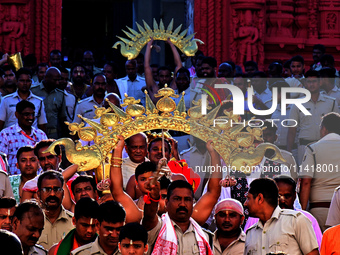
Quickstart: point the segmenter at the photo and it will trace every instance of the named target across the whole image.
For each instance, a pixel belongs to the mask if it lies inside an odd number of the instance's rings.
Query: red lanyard
[[[24,132],[22,129],[20,132],[22,134],[27,138],[34,142],[36,142],[37,138],[35,134],[33,134],[33,135],[35,139],[35,140]]]

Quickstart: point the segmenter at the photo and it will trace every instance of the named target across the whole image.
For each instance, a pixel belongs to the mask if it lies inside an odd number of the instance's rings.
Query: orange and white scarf
[[[177,255],[177,238],[174,227],[169,217],[168,213],[162,215],[162,219],[163,223],[155,244],[152,255]],[[194,228],[195,236],[199,249],[200,255],[211,255],[213,254],[205,235],[202,229],[194,219],[190,218],[190,222]]]

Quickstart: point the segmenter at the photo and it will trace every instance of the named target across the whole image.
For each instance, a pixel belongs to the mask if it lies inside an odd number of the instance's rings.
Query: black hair
[[[34,148],[34,154],[38,157],[39,157],[38,153],[41,148],[48,147],[56,140],[53,139],[48,139],[44,140],[39,141],[41,142],[36,143],[35,147]],[[54,149],[54,151],[58,157],[61,153],[61,149],[59,145],[56,145]]]
[[[120,243],[123,239],[127,238],[133,241],[142,241],[144,244],[145,245],[147,244],[148,234],[144,227],[138,223],[128,223],[121,228],[119,236],[119,241]]]
[[[16,204],[16,200],[14,198],[8,197],[4,197],[0,198],[0,208],[6,208],[6,209],[14,207]]]
[[[313,50],[318,49],[316,50],[320,50],[323,55],[326,51],[326,47],[324,45],[320,44],[317,44],[313,46]]]
[[[79,66],[83,68],[86,73],[87,68],[86,70],[85,66],[81,63],[79,62],[77,62],[73,64],[71,68],[71,74],[73,74],[73,70],[77,67],[79,67]]]
[[[21,255],[23,254],[23,252],[20,239],[13,233],[3,229],[0,229],[0,240],[1,252],[2,254]]]
[[[61,73],[65,73],[69,74],[69,71],[64,67],[60,67],[59,69]]]
[[[131,145],[130,144],[130,140],[134,137],[138,135],[142,135],[145,139],[147,145],[148,140],[146,135],[142,132],[140,133],[139,133],[130,137],[126,139],[125,140],[126,147],[127,146]]]
[[[174,189],[179,188],[185,188],[190,190],[192,194],[192,197],[194,197],[194,192],[192,187],[187,181],[181,180],[177,180],[172,182],[171,182],[169,186],[168,185],[167,194],[167,199],[169,200],[171,196]]]
[[[55,54],[60,54],[61,56],[61,51],[57,49],[55,49],[51,51],[50,54],[50,55]]]
[[[222,63],[226,63],[230,65],[231,65],[233,71],[234,71],[236,66],[234,62],[232,61],[225,61]]]
[[[163,140],[162,137],[158,137],[154,139],[149,142],[148,147],[148,152],[150,152],[152,144],[156,142],[161,141]],[[170,142],[166,139],[164,139],[165,144],[166,143],[169,149],[169,153],[171,153],[172,148]]]
[[[263,127],[266,127],[266,130],[270,130],[274,132],[276,134],[278,128],[276,124],[273,122],[267,121],[263,121],[264,124]]]
[[[100,72],[101,73],[95,73],[97,74],[93,75],[92,79],[94,82],[94,79],[98,76],[103,76],[105,79],[106,81],[106,77],[104,73]]]
[[[318,71],[312,70],[311,69],[307,71],[304,76],[306,77],[304,78],[313,77],[320,77],[320,75]]]
[[[293,62],[300,62],[303,66],[304,64],[304,58],[302,56],[298,55],[295,56],[290,59],[290,64]]]
[[[158,70],[159,66],[158,64],[151,64],[150,67],[153,68],[157,68]]]
[[[290,87],[288,83],[284,80],[279,80],[275,82],[270,86],[271,90],[272,88],[276,88],[279,90],[277,90],[280,95],[281,93],[282,88],[287,87],[287,88]]]
[[[276,184],[272,179],[268,178],[258,178],[251,182],[250,185],[249,193],[253,195],[254,199],[255,198],[261,193],[263,196],[266,202],[273,207],[276,208],[278,204],[278,196],[279,198],[278,192],[278,188]]]
[[[21,113],[27,108],[29,108],[35,110],[35,106],[34,104],[30,102],[25,100],[22,100],[16,104],[16,112]]]
[[[249,60],[251,61],[246,61],[244,64],[244,69],[247,65],[248,66],[254,67],[257,71],[258,69],[258,65],[255,61]]]
[[[16,79],[19,79],[20,75],[24,74],[25,75],[29,75],[31,79],[32,77],[32,73],[30,69],[23,67],[24,68],[20,68],[16,73]]]
[[[45,179],[51,180],[56,179],[58,179],[61,183],[61,187],[63,187],[64,183],[64,179],[63,175],[59,172],[53,170],[49,170],[44,172],[39,176],[37,184],[38,190],[41,190],[42,181]]]
[[[284,183],[290,185],[291,185],[294,192],[296,191],[296,183],[294,179],[290,176],[286,175],[280,175],[276,177],[275,176],[274,181],[277,183],[281,183],[279,182]]]
[[[135,177],[136,181],[138,181],[138,177],[143,174],[149,172],[155,172],[156,170],[156,165],[151,162],[147,161],[148,162],[144,162],[138,165],[135,170]]]
[[[284,61],[283,67],[286,68],[290,69],[291,60],[292,59],[288,60],[285,62]]]
[[[283,66],[282,63],[276,61],[271,63],[270,64],[268,68],[272,68],[275,67],[278,74],[282,74],[283,70]]]
[[[172,70],[167,66],[160,66],[157,71],[158,75],[160,71],[169,71],[169,72],[171,76]]]
[[[104,221],[111,223],[125,222],[126,214],[124,207],[119,203],[115,201],[107,201],[107,202],[100,204],[98,210],[98,217],[97,219],[100,223]]]
[[[96,183],[95,179],[91,176],[85,175],[79,175],[77,178],[72,181],[71,186],[72,193],[75,194],[75,186],[80,183],[82,183],[89,182],[91,185],[94,191],[96,191]]]
[[[324,67],[320,70],[319,71],[320,77],[327,78],[335,78],[336,76],[336,70],[337,69],[328,67]],[[333,80],[334,82],[334,79]]]
[[[22,221],[25,213],[30,212],[34,214],[34,216],[40,216],[45,217],[42,215],[44,215],[42,210],[38,203],[33,199],[29,200],[27,200],[22,203],[19,204],[16,209],[14,213],[13,217],[15,217],[20,221]]]
[[[37,64],[37,59],[35,55],[36,54],[29,54],[27,55],[22,58],[23,64],[25,66],[34,66],[34,68]]]
[[[321,126],[325,127],[328,132],[331,133],[335,133],[339,135],[340,135],[340,114],[335,112],[332,112],[328,113],[322,117]]]
[[[16,70],[14,66],[12,65],[4,65],[6,66],[2,66],[2,68],[4,72],[8,71],[12,71],[15,75],[16,71]]]
[[[1,77],[5,74],[3,69],[1,67],[0,69],[0,75]]]
[[[30,146],[26,145],[28,146],[24,146],[20,147],[16,154],[17,162],[19,162],[19,159],[22,153],[27,152],[33,151],[34,153],[34,147]]]
[[[266,73],[265,73],[261,71],[257,71],[255,72],[250,76],[252,77],[259,76],[261,78],[267,78],[267,77]]]
[[[175,77],[178,77],[176,76],[180,73],[185,73],[188,77],[190,80],[190,74],[189,70],[183,67],[181,67],[181,68],[177,70]]]
[[[330,65],[334,66],[334,58],[333,56],[329,54],[326,54],[322,56],[321,55],[320,62],[323,67],[327,61]]]
[[[168,189],[169,184],[170,186],[171,180],[165,176],[163,176],[158,180],[160,183],[160,187],[161,191],[163,189]]]
[[[212,57],[206,56],[208,57],[204,57],[202,60],[202,64],[208,64],[210,67],[215,68],[217,67],[217,62],[215,58],[213,57]]]
[[[76,203],[74,211],[74,216],[76,220],[77,220],[82,217],[91,218],[97,219],[98,215],[98,210],[99,206],[97,202],[93,199],[88,197],[83,197]]]
[[[118,73],[119,72],[119,68],[117,64],[116,63],[112,61],[109,61],[105,63],[104,66],[107,65],[111,66],[112,68],[112,72],[114,73]]]

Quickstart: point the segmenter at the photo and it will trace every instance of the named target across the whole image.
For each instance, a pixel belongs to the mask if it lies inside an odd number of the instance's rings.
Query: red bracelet
[[[151,198],[149,191],[147,195],[144,195],[143,199],[146,204],[151,204],[151,201],[154,202],[158,203],[161,199],[161,196],[158,197],[160,198],[156,200]]]

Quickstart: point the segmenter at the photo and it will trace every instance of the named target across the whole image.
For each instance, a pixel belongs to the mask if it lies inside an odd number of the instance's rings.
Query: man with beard
[[[17,91],[3,98],[0,107],[2,109],[0,112],[0,130],[1,130],[15,124],[18,121],[15,117],[15,107],[17,103],[23,100],[29,101],[35,105],[35,116],[37,116],[34,121],[33,126],[42,130],[46,133],[46,123],[47,123],[43,100],[37,96],[33,94],[30,90],[32,82],[32,74],[30,70],[25,68],[20,68],[16,74],[17,84]]]
[[[215,69],[217,66],[217,62],[215,58],[211,57],[205,57],[204,59],[203,57],[201,68],[202,77],[199,78],[214,78],[216,77],[216,73]]]
[[[241,227],[244,220],[244,210],[242,204],[238,201],[231,198],[222,200],[216,204],[215,211],[215,218],[217,229],[215,233],[213,241],[214,247],[214,255],[226,255],[230,254],[237,255],[242,255],[244,251],[244,245],[246,236]]]
[[[115,255],[119,254],[118,246],[120,230],[124,226],[125,222],[126,214],[124,208],[118,203],[114,201],[108,201],[99,205],[98,213],[98,217],[96,223],[99,235],[95,241],[79,248],[71,252],[72,255],[90,255],[94,254],[107,255]]]
[[[64,179],[61,173],[57,172],[58,171],[49,170],[40,175],[38,181],[38,191],[37,193],[40,200],[44,209],[45,223],[44,228],[39,239],[38,243],[48,250],[53,244],[57,243],[66,236],[67,233],[74,228],[72,221],[73,214],[65,209],[62,205],[62,201],[64,196],[64,192],[63,187],[64,183]]]
[[[56,140],[51,139],[47,140],[43,140],[36,144],[34,150],[34,154],[38,157],[39,163],[44,173],[49,170],[54,170],[62,173],[65,182],[64,186],[65,196],[63,201],[63,206],[69,210],[72,210],[73,206],[73,202],[71,201],[69,189],[71,188],[71,184],[74,179],[79,175],[76,174],[77,165],[72,165],[63,171],[60,167],[62,157],[61,150],[60,146],[56,146],[54,150],[56,155],[49,153],[44,153],[44,151],[48,149],[48,147]],[[37,193],[39,189],[38,188],[38,182],[40,175],[33,179],[26,182],[22,190],[23,190],[22,194],[21,201],[25,201],[25,200],[34,198],[38,199]]]
[[[88,63],[91,67],[92,71],[94,75],[102,72],[101,69],[95,66],[95,61],[94,56],[92,51],[86,51],[83,53],[83,57],[82,62],[84,63]]]
[[[315,255],[319,254],[318,249],[318,245],[314,231],[311,222],[300,212],[291,210],[281,209],[278,205],[279,193],[277,185],[272,179],[266,178],[260,178],[254,180],[250,185],[249,191],[247,195],[247,199],[244,205],[248,207],[249,216],[259,218],[258,223],[249,228],[246,233],[245,249],[244,254],[258,254],[260,249],[264,255],[273,252],[281,251],[287,254],[300,254]]]
[[[70,254],[74,250],[81,246],[85,245],[95,240],[97,236],[96,232],[97,230],[95,223],[97,216],[99,206],[96,201],[88,197],[79,200],[76,205],[75,208],[74,216],[72,220],[75,228],[68,233],[63,240],[62,240],[56,245],[52,246],[48,253],[51,255],[57,255]]]
[[[22,244],[24,255],[29,255],[33,254],[42,255],[47,255],[47,251],[41,246],[36,244],[44,228],[44,215],[42,210],[36,202],[32,201],[27,201],[20,204],[17,208],[14,215],[13,222],[13,231],[19,238]]]
[[[317,44],[313,46],[313,50],[312,54],[314,63],[312,64],[310,68],[311,70],[320,71],[322,68],[323,67],[320,62],[321,58],[325,53],[326,51],[326,47],[324,45],[320,44]]]
[[[49,60],[52,67],[60,68],[62,65],[62,55],[60,51],[60,50],[55,49],[50,52],[50,56]]]
[[[78,103],[75,110],[75,114],[73,122],[81,123],[82,121],[78,116],[79,114],[84,117],[88,119],[93,119],[95,116],[95,110],[94,106],[101,107],[103,107],[104,100],[106,89],[107,84],[105,75],[101,73],[94,76],[92,88],[93,94],[92,96],[87,98],[83,100]]]
[[[296,183],[294,179],[292,177],[284,175],[281,175],[274,178],[279,190],[279,205],[281,209],[287,209],[294,210],[300,212],[302,212],[312,223],[314,231],[316,235],[317,240],[319,247],[321,246],[322,234],[321,230],[317,221],[313,215],[308,212],[304,210],[295,208],[294,205],[296,198]],[[258,222],[258,218],[254,218],[250,217],[248,220],[246,225],[244,229],[247,230],[249,227]]]
[[[2,88],[3,92],[2,94],[1,92],[1,96],[3,97],[7,95],[11,94],[15,92],[17,88],[16,84],[15,69],[13,66],[9,65],[5,66],[3,66],[4,76],[3,74],[4,84]]]
[[[61,76],[59,69],[55,67],[50,67],[46,72],[45,78],[40,85],[37,85],[31,88],[31,91],[36,95],[42,98],[44,103],[47,120],[47,136],[50,138],[57,139],[68,135],[68,129],[64,123],[66,120],[66,108],[64,94],[58,87]]]
[[[88,97],[92,95],[90,86],[86,84],[86,71],[85,67],[81,64],[80,63],[76,63],[72,66],[71,70],[71,74],[72,82],[69,87],[66,88],[67,91],[75,96],[77,101],[79,101]]]
[[[16,203],[15,199],[7,197],[4,197],[0,198],[0,229],[4,229],[10,231],[12,231],[12,225],[11,225],[14,213],[16,208],[15,207]]]

